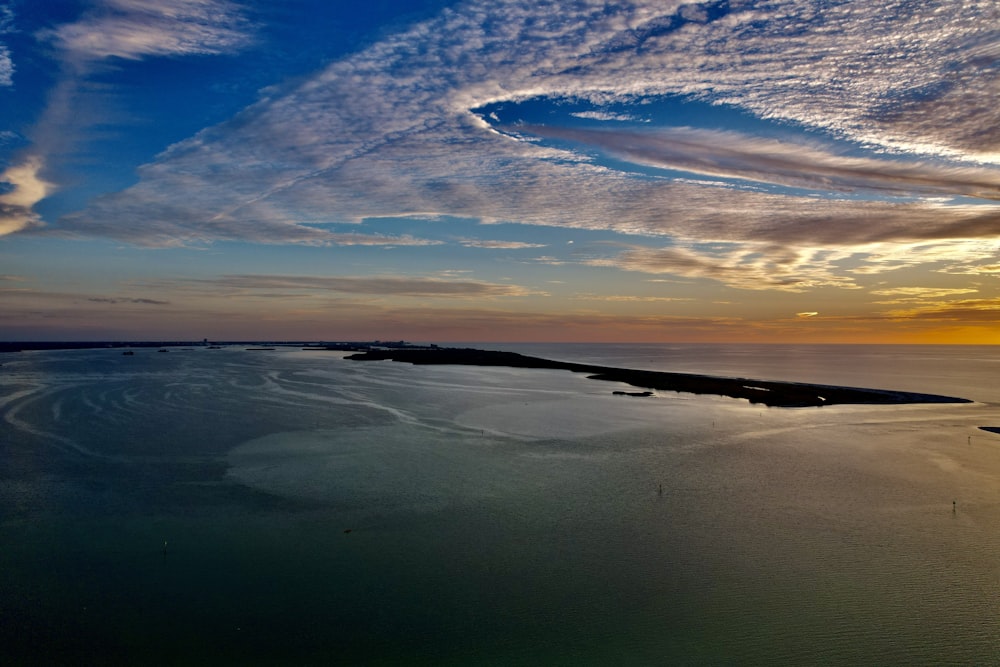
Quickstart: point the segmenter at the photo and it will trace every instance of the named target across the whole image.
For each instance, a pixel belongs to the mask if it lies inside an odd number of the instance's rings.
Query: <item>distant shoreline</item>
[[[772,407],[817,407],[841,404],[895,405],[921,403],[972,403],[968,399],[921,393],[792,382],[765,381],[657,371],[645,371],[549,360],[510,352],[490,351],[467,348],[438,348],[428,349],[401,348],[397,349],[371,349],[347,356],[348,360],[365,361],[389,360],[421,365],[461,365],[548,369],[587,373],[590,379],[620,382],[645,389],[726,396]]]

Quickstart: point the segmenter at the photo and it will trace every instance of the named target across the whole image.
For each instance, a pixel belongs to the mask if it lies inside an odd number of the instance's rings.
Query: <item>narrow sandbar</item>
[[[470,348],[434,348],[369,349],[345,358],[358,361],[390,360],[420,365],[465,365],[566,370],[586,374],[592,379],[619,382],[646,389],[654,390],[717,395],[745,399],[752,403],[776,407],[816,407],[840,404],[970,403],[967,399],[911,392],[791,382],[765,381],[742,378],[728,378],[694,374],[636,370],[549,360],[510,352],[481,350]]]

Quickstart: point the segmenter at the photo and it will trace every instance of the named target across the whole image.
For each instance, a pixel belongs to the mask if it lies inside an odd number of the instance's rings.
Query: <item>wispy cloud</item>
[[[446,280],[434,278],[386,276],[299,276],[277,275],[230,275],[214,279],[192,281],[200,285],[217,289],[248,291],[253,290],[301,290],[311,292],[329,292],[383,296],[454,298],[482,298],[523,296],[538,293],[520,286],[468,280]]]
[[[754,290],[775,290],[797,292],[819,287],[855,288],[856,284],[852,278],[834,273],[831,269],[828,255],[819,250],[808,251],[795,248],[779,248],[762,245],[731,244],[725,247],[705,248],[678,246],[663,248],[631,247],[610,258],[586,260],[588,264],[599,266],[613,266],[621,269],[652,274],[666,274],[691,279],[709,279],[736,288]]]
[[[591,120],[606,121],[633,122],[642,122],[646,120],[631,114],[626,114],[602,111],[586,111],[582,112],[575,112],[571,114],[574,117]]]
[[[547,244],[534,243],[518,241],[484,240],[471,239],[464,239],[460,241],[462,246],[489,249],[526,249],[546,247]]]
[[[173,56],[215,54],[235,51],[247,45],[251,39],[249,25],[238,5],[227,0],[101,0],[78,21],[40,32],[39,37],[52,43],[76,63],[113,57],[135,59],[152,56]]]
[[[872,295],[891,298],[874,302],[880,305],[890,305],[925,302],[929,300],[938,300],[959,295],[975,293],[980,291],[976,288],[944,288],[922,287],[896,287],[890,288],[870,290]]]
[[[938,267],[945,273],[957,262],[970,266],[1000,254],[1000,244],[961,240],[944,240],[929,242],[860,242],[856,245],[825,245],[821,246],[787,245],[773,242],[685,243],[663,248],[636,245],[624,249],[611,256],[584,260],[587,264],[613,267],[650,274],[665,274],[688,279],[709,279],[738,289],[801,292],[820,287],[859,288],[858,279],[919,266]]]
[[[140,170],[140,183],[61,221],[65,229],[158,246],[224,239],[297,243],[340,242],[312,223],[360,221],[366,217],[454,215],[478,220],[601,230],[663,238],[666,250],[636,248],[593,262],[648,273],[718,281],[747,289],[804,290],[819,286],[856,287],[858,276],[941,260],[946,251],[968,259],[968,265],[993,266],[997,260],[980,243],[1000,236],[1000,205],[910,198],[940,194],[996,197],[996,166],[1000,151],[1000,107],[996,106],[995,25],[976,2],[906,2],[822,5],[804,0],[765,4],[631,1],[596,5],[511,0],[463,3],[329,66],[284,92],[271,91],[232,120],[178,143]],[[708,174],[831,191],[856,190],[904,198],[871,201],[858,198],[793,196],[732,188],[708,182],[647,179],[601,167],[587,155],[502,133],[471,111],[489,103],[540,98],[589,100],[598,107],[672,95],[733,106],[767,120],[828,132],[878,151],[917,151],[927,159],[905,165],[888,158],[848,158],[824,147],[759,140],[733,133],[679,130],[661,136],[592,131],[577,138],[638,161]],[[75,29],[51,37],[75,53],[128,53],[125,47],[77,39]],[[241,25],[226,18],[207,50],[241,43],[226,36]],[[126,3],[107,7],[106,21],[140,6]],[[726,252],[706,253],[695,241],[729,243]],[[196,17],[204,3],[181,3],[182,13]],[[179,28],[178,45],[198,22],[193,19]]]
[[[0,87],[9,86],[13,84],[14,67],[9,48],[0,40]],[[0,38],[13,31],[14,17],[13,9],[8,5],[2,5],[0,8]]]
[[[31,143],[0,176],[0,181],[11,185],[15,190],[0,197],[0,236],[41,224],[33,206],[56,188],[48,174],[54,171],[53,163],[74,143],[83,127],[99,118],[100,114],[89,115],[87,108],[105,103],[86,93],[85,83],[99,63],[106,64],[109,58],[136,59],[154,57],[216,54],[236,51],[251,42],[251,29],[240,7],[229,0],[97,0],[78,20],[41,31],[35,37],[51,44],[58,64],[56,82],[49,94],[47,105],[28,137]],[[13,68],[6,48],[0,43],[0,85],[9,84]],[[9,8],[5,12],[0,8],[0,36],[13,24],[13,15]]]
[[[694,299],[687,297],[647,296],[633,295],[608,295],[586,294],[578,294],[571,298],[576,300],[599,301],[629,303],[646,303],[669,302],[684,302],[691,301]]]
[[[818,145],[806,145],[749,136],[735,132],[702,130],[685,127],[649,131],[589,129],[542,126],[517,126],[518,133],[576,141],[605,150],[624,159],[651,166],[689,171],[704,175],[739,179],[826,191],[880,191],[895,195],[961,195],[1000,200],[1000,169],[968,166],[948,166],[927,162],[911,162],[842,156]]]
[[[86,300],[96,303],[115,304],[123,303],[128,304],[155,305],[169,305],[170,301],[159,300],[147,298],[133,298],[111,297],[91,297]]]
[[[945,302],[886,312],[884,316],[895,319],[945,321],[961,322],[969,324],[1000,323],[1000,299],[970,299]]]

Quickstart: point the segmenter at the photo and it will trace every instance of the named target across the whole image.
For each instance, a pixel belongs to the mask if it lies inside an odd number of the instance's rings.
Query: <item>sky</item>
[[[1000,8],[996,0],[560,1],[296,0],[0,0],[0,340],[312,340],[877,343],[997,344],[1000,340]]]

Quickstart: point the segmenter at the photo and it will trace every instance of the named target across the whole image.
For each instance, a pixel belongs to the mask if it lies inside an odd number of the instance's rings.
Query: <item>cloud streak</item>
[[[118,304],[122,303],[127,304],[154,305],[169,305],[170,301],[159,300],[147,298],[129,298],[107,297],[93,297],[86,300],[96,303],[113,304]]]
[[[885,316],[893,319],[953,322],[968,324],[991,324],[1000,323],[1000,298],[992,299],[969,299],[935,303],[908,309],[895,310],[887,312]]]
[[[605,150],[623,159],[650,166],[688,171],[704,175],[830,191],[875,191],[898,196],[927,195],[951,195],[975,197],[993,200],[1000,199],[1000,169],[964,166],[944,166],[927,162],[905,163],[891,160],[840,156],[818,147],[747,136],[736,132],[702,130],[686,127],[644,132],[621,130],[587,129],[528,125],[516,127],[518,133],[570,140]]]
[[[245,291],[258,290],[299,290],[309,292],[329,292],[396,297],[472,298],[476,299],[525,296],[538,293],[519,286],[467,280],[445,280],[433,278],[386,276],[301,276],[275,275],[229,275],[215,279],[195,281],[199,285],[220,289]]]
[[[460,241],[462,246],[489,249],[529,249],[546,247],[546,244],[517,241],[484,240],[470,239],[464,239]]]
[[[79,20],[40,32],[38,37],[50,42],[68,55],[69,60],[77,64],[114,57],[133,60],[153,56],[209,55],[236,51],[246,46],[251,41],[249,25],[238,5],[227,0],[103,0]]]
[[[2,42],[0,42],[0,88],[13,85],[14,64],[8,47]],[[13,10],[10,6],[4,5],[0,7],[0,37],[13,31],[14,15]]]

